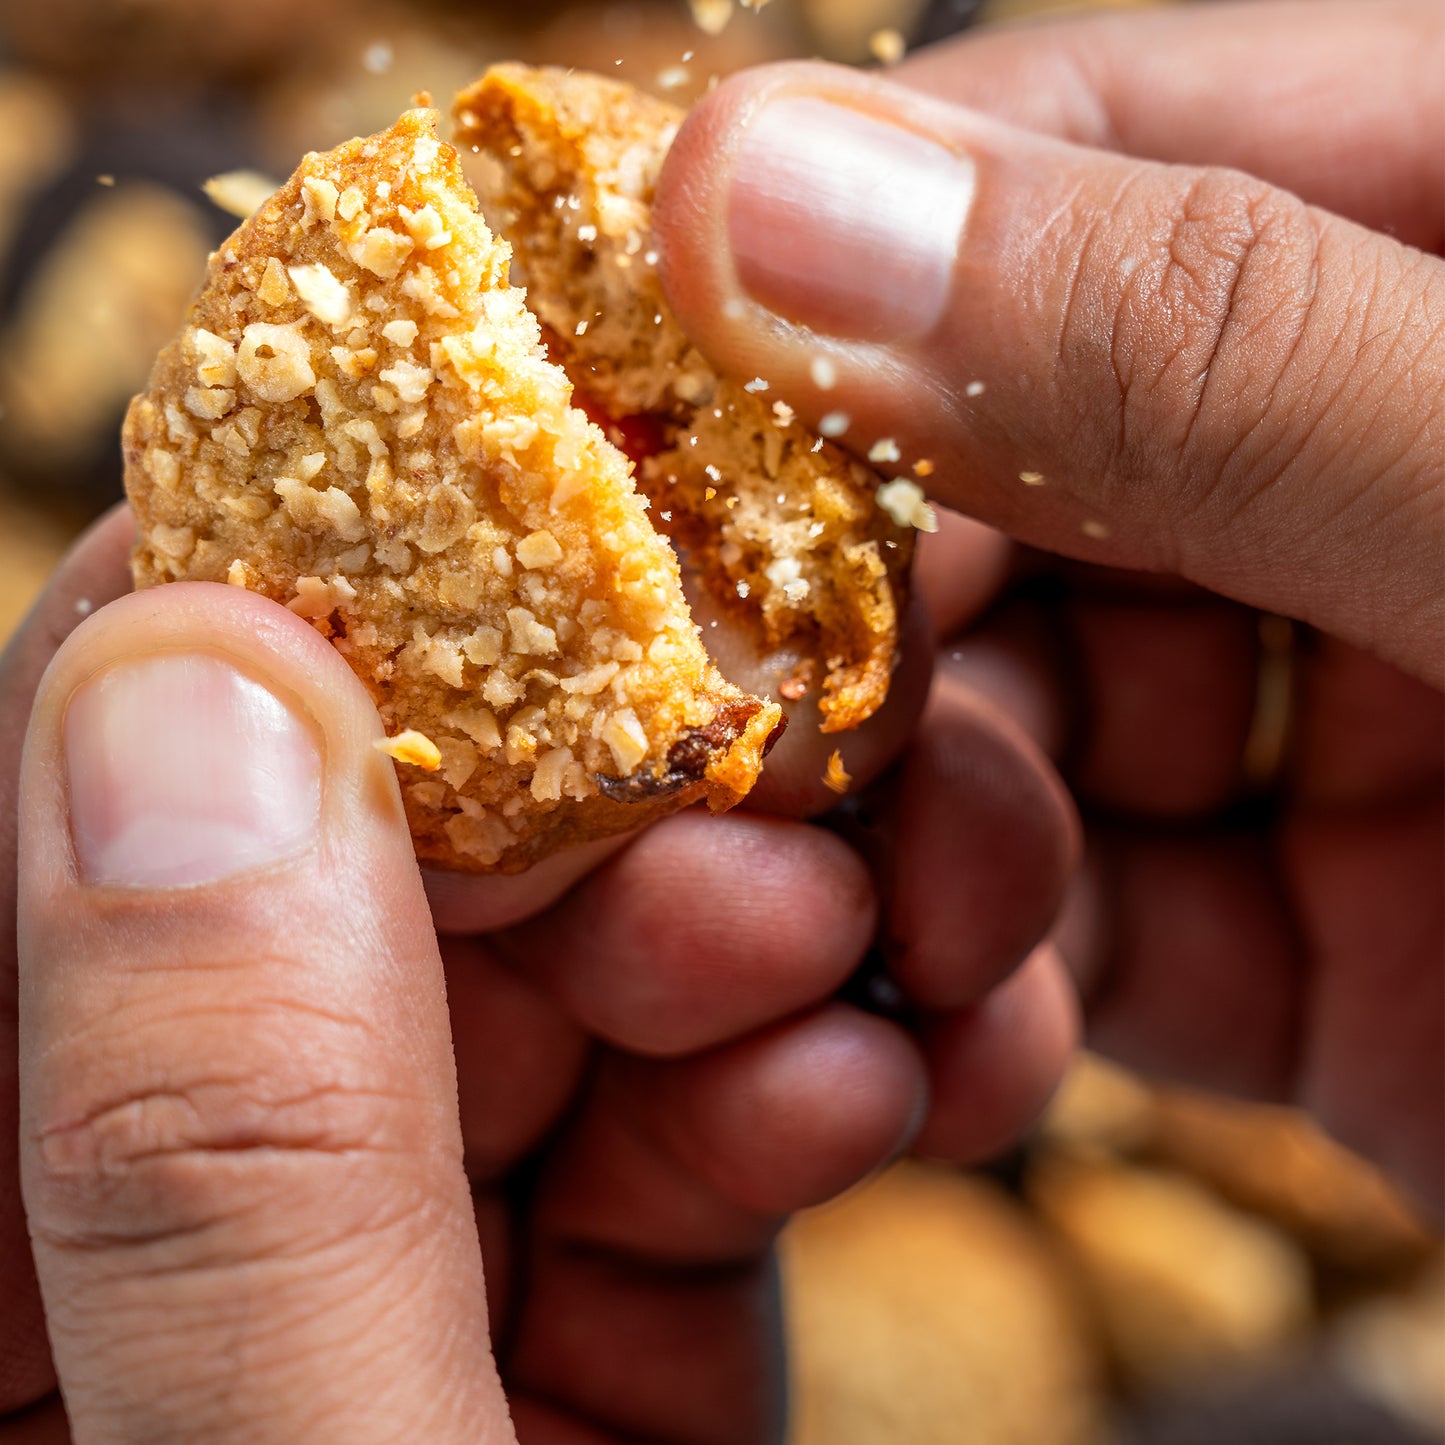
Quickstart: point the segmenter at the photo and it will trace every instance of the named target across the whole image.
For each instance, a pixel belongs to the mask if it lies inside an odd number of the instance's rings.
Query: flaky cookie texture
[[[677,542],[714,601],[753,632],[759,652],[789,655],[795,687],[816,690],[825,732],[853,728],[882,705],[895,660],[914,536],[875,503],[879,476],[794,421],[791,410],[765,389],[719,378],[682,332],[663,295],[651,239],[651,207],[657,175],[683,115],[676,108],[619,83],[588,74],[507,64],[495,67],[456,99],[454,110],[465,165],[490,220],[514,245],[518,274],[545,329],[552,354],[639,460],[639,480],[653,501],[655,524]]]
[[[571,402],[571,386],[542,350],[537,323],[508,279],[509,251],[483,224],[452,147],[437,140],[433,112],[411,111],[388,132],[307,157],[294,177],[217,251],[180,337],[159,356],[148,391],[134,400],[123,429],[127,484],[140,526],[133,571],[140,586],[183,578],[231,581],[278,599],[326,634],[373,694],[389,733],[414,728],[435,742],[441,764],[433,774],[400,767],[407,812],[421,857],[468,869],[513,871],[560,847],[628,829],[699,798],[727,808],[750,789],[781,711],[729,685],[710,663],[688,611],[673,550],[650,524],[627,460]]]

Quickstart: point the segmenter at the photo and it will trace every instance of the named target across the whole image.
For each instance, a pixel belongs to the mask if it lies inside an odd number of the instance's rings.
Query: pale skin
[[[336,655],[296,618],[234,589],[187,585],[127,598],[123,513],[82,541],[4,661],[0,697],[13,745],[0,771],[2,877],[16,904],[20,943],[0,977],[0,1412],[0,1441],[479,1440],[537,1445],[776,1440],[783,1420],[770,1240],[788,1212],[834,1194],[901,1149],[975,1160],[1017,1136],[1050,1095],[1084,1023],[1096,1045],[1144,1069],[1304,1106],[1436,1210],[1441,1198],[1441,434],[1445,378],[1439,6],[1427,3],[1304,6],[1257,3],[981,37],[910,59],[884,83],[817,67],[779,67],[729,81],[685,126],[663,182],[660,236],[677,313],[723,368],[765,375],[808,416],[846,409],[855,441],[892,435],[907,461],[928,456],[934,498],[1070,560],[1056,561],[955,516],[921,559],[938,663],[921,721],[904,706],[875,730],[860,776],[902,760],[869,794],[861,857],[828,831],[783,816],[687,817],[510,881],[419,878],[369,701]],[[819,299],[750,278],[781,323],[739,325],[728,191],[751,118],[783,91],[866,112],[972,158],[977,184],[940,310],[905,338],[834,336],[837,384],[821,393],[809,373]],[[94,799],[75,794],[96,676],[191,654],[268,690],[315,749],[319,803],[283,859],[182,888],[99,885],[87,873]],[[1257,665],[1256,607],[1307,623],[1290,768],[1270,806],[1236,810]],[[915,1006],[908,1028],[831,1001],[883,918],[890,969]],[[1293,305],[1302,255],[1312,300]]]

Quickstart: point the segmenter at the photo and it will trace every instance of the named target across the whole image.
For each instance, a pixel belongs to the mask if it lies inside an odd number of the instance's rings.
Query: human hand
[[[785,1214],[836,1193],[906,1145],[925,1113],[932,1043],[831,999],[871,943],[876,903],[861,863],[828,831],[781,819],[681,815],[621,844],[564,855],[514,880],[432,875],[423,894],[374,710],[343,662],[297,617],[239,589],[185,584],[126,597],[130,518],[121,510],[80,543],[3,661],[0,706],[17,741],[35,702],[23,767],[17,745],[0,770],[0,875],[19,920],[19,950],[0,964],[0,1434],[0,1440],[497,1439],[551,1445],[638,1437],[756,1444],[780,1430],[782,1401],[771,1240]],[[1018,825],[1034,838],[1053,819],[1053,872],[1032,860],[1014,889],[1021,912],[1047,926],[1066,872],[1067,808],[1024,807]],[[1006,1131],[1040,1102],[1028,1078],[994,1110]],[[43,1316],[16,1183],[21,1175],[44,1303]],[[1054,1047],[1061,1056],[1073,1037],[1066,1000]]]
[[[960,866],[956,841],[988,829],[978,731],[1020,727],[1061,763],[1091,817],[1091,862],[1057,936],[1086,992],[1094,1042],[1134,1064],[1245,1093],[1298,1100],[1437,1208],[1442,1196],[1442,731],[1445,396],[1441,9],[1431,3],[1322,3],[1202,7],[987,34],[918,54],[884,79],[815,65],[773,67],[725,82],[686,122],[664,173],[657,212],[665,276],[677,314],[723,370],[762,377],[813,421],[834,412],[860,453],[889,438],[938,500],[1076,563],[1011,562],[998,536],[953,518],[920,568],[945,646],[928,716],[894,791],[884,902],[897,979],[921,1006],[964,1009],[997,982],[1000,952],[974,957],[989,875]],[[1261,800],[1244,764],[1261,656],[1257,608],[1312,624],[1297,652],[1291,754],[1273,797]],[[938,1153],[972,1153],[986,1141],[975,1119],[936,1109],[920,1144]],[[954,636],[1017,564],[1035,580],[976,634]],[[992,1072],[953,1082],[952,1098],[989,1098]]]

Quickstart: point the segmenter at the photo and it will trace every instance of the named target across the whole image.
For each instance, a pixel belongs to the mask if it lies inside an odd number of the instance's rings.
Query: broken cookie
[[[537,321],[508,277],[509,248],[483,224],[452,148],[437,139],[433,114],[414,110],[385,133],[307,157],[294,177],[217,251],[180,337],[160,354],[147,391],[133,401],[124,430],[127,487],[140,527],[133,568],[138,586],[185,578],[230,582],[274,597],[324,632],[372,693],[389,734],[413,734],[432,747],[399,748],[403,796],[420,857],[474,870],[514,871],[561,847],[629,829],[700,798],[726,809],[752,787],[781,710],[728,684],[708,659],[683,593],[675,553],[650,522],[627,460],[574,403],[571,385],[542,349]]]
[[[740,383],[719,377],[683,333],[664,298],[651,237],[651,206],[656,178],[682,117],[681,110],[620,83],[585,73],[508,64],[494,67],[455,100],[454,110],[465,164],[490,221],[514,248],[517,276],[544,328],[552,357],[566,370],[584,403],[637,463],[639,483],[653,502],[653,523],[675,541],[710,610],[742,627],[785,698],[815,693],[823,732],[853,729],[882,705],[895,663],[915,532],[876,502],[880,479],[873,471],[801,425],[763,377]]]

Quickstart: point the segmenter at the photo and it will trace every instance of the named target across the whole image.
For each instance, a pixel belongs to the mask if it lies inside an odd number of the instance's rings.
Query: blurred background
[[[1293,1114],[1150,1085],[1086,1057],[1034,1137],[1009,1157],[974,1172],[901,1165],[837,1204],[798,1220],[783,1242],[798,1403],[794,1445],[1350,1445],[1445,1441],[1445,1254],[1381,1178]],[[0,637],[9,636],[75,531],[121,495],[118,427],[125,404],[176,327],[210,250],[236,222],[202,191],[207,179],[232,172],[221,199],[288,176],[301,154],[386,125],[420,88],[444,103],[488,62],[510,57],[600,69],[686,103],[715,77],[763,60],[810,54],[862,65],[890,65],[910,48],[960,30],[1068,11],[1139,8],[1152,0],[604,0],[453,4],[424,0],[260,0],[220,7],[173,0],[0,0]]]

